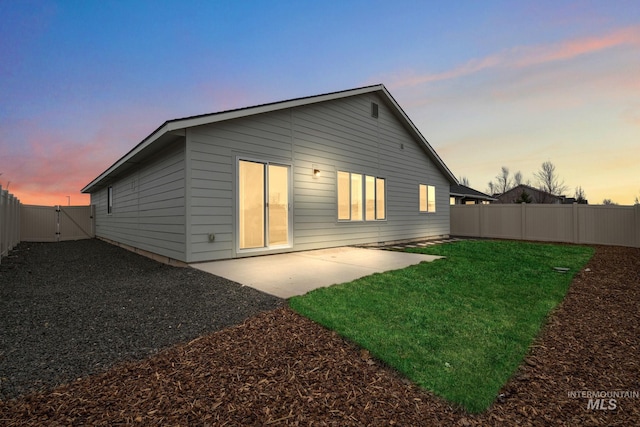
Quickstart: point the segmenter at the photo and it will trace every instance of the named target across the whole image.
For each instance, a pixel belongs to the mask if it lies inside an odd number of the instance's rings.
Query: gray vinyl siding
[[[236,245],[235,236],[237,232],[235,223],[236,209],[236,166],[238,157],[257,160],[291,164],[291,130],[289,109],[203,126],[187,129],[187,164],[190,168],[191,211],[190,215],[191,227],[189,235],[188,255],[189,263],[207,260],[232,258],[236,256]],[[215,242],[209,243],[209,234],[215,234]]]
[[[184,140],[181,140],[139,166],[136,171],[122,177],[111,184],[113,188],[113,214],[107,215],[107,186],[91,194],[92,202],[96,207],[96,236],[105,238],[181,261],[186,261],[185,216],[185,159]]]
[[[187,191],[189,202],[188,213],[187,262],[239,257],[236,248],[236,165],[238,157],[271,162],[279,162],[292,166],[293,250],[299,250],[449,235],[449,182],[427,155],[420,142],[415,140],[377,94],[367,94],[241,118],[187,129],[186,139]],[[337,191],[336,174],[338,170],[375,176],[386,179],[386,221],[341,222],[337,221]],[[419,213],[419,184],[433,185],[436,189],[436,213]],[[379,103],[379,118],[373,118],[370,114],[372,101]],[[311,171],[315,164],[321,171],[321,177],[314,178]],[[209,242],[208,234],[215,234],[215,242]]]
[[[300,114],[295,114],[295,155],[297,168],[295,226],[294,224],[296,249],[305,249],[363,243],[371,243],[445,235],[449,233],[448,181],[431,161],[423,150],[380,99],[375,94],[344,99],[330,104],[313,105],[300,109]],[[386,178],[386,221],[347,222],[337,222],[337,170]],[[436,214],[419,213],[419,182],[436,186]],[[314,180],[309,173],[311,163],[316,164],[328,171],[318,180]],[[379,103],[379,115],[377,119],[370,116],[371,101]]]

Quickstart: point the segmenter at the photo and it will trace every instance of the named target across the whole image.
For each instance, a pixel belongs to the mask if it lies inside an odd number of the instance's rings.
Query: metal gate
[[[94,206],[58,206],[50,207],[46,206],[22,205],[21,210],[20,233],[20,241],[33,242],[52,242],[87,239],[95,237]]]

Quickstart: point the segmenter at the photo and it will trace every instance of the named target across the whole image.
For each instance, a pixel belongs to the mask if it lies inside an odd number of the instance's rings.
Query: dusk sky
[[[544,161],[551,161],[573,197],[576,186],[582,186],[591,205],[606,199],[628,206],[640,195],[640,0],[597,1],[332,1],[48,1],[0,0],[0,184],[26,204],[58,205],[87,205],[90,198],[79,191],[166,120],[383,83],[455,175],[467,177],[472,187],[484,192],[504,165],[537,186],[534,175]]]

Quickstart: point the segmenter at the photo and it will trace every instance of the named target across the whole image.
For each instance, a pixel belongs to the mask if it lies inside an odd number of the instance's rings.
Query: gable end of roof
[[[171,133],[177,134],[183,129],[275,111],[360,95],[368,93],[380,93],[385,101],[392,109],[396,116],[413,136],[422,142],[424,149],[440,170],[453,185],[457,183],[456,178],[389,92],[384,85],[379,84],[358,88],[299,98],[213,113],[168,120],[159,127],[111,166],[82,189],[81,193],[89,193],[105,185],[108,179],[131,164],[133,158],[140,156],[160,139]]]

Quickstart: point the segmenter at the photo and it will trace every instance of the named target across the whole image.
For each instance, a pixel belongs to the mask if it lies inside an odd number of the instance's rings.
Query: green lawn
[[[290,298],[290,305],[295,311],[337,332],[367,349],[376,357],[401,372],[417,384],[472,412],[482,412],[491,405],[500,389],[518,367],[549,313],[564,297],[573,277],[587,262],[593,254],[593,248],[582,246],[540,244],[523,242],[478,240],[450,243],[412,251],[443,256],[447,258],[390,272],[369,276],[352,282],[319,289],[300,297]],[[552,267],[570,267],[569,273],[557,273]]]

